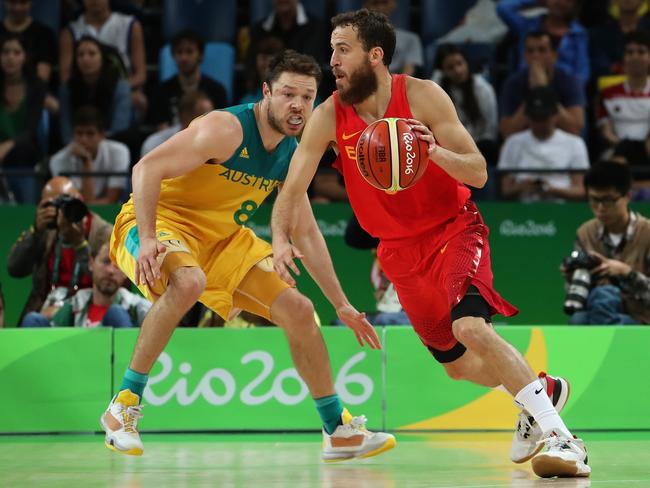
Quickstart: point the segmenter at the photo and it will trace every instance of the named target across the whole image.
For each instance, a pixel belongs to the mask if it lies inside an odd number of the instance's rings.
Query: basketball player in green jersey
[[[285,284],[273,269],[271,246],[243,225],[263,201],[286,177],[290,159],[297,145],[296,139],[312,111],[321,72],[313,58],[287,50],[271,62],[261,102],[208,113],[144,157],[133,169],[133,194],[117,217],[111,241],[111,258],[154,304],[144,320],[131,361],[119,390],[101,419],[108,448],[127,454],[140,455],[144,449],[136,426],[141,413],[140,403],[148,374],[181,318],[198,299],[226,319],[240,308],[264,317],[281,326],[286,333],[295,367],[310,390],[323,423],[323,460],[330,461],[372,456],[394,447],[395,439],[390,434],[368,432],[365,428],[365,417],[353,417],[342,407],[334,389],[327,350],[315,321],[313,304],[295,289]],[[300,204],[301,225],[294,236],[304,253],[304,263],[345,324],[353,330],[359,343],[380,348],[378,337],[364,315],[350,305],[336,277],[328,251],[305,195]]]

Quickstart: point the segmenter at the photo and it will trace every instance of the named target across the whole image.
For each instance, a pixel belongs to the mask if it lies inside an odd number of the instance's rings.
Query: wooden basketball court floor
[[[316,434],[144,434],[145,454],[139,458],[120,455],[105,449],[101,435],[4,436],[0,436],[0,487],[105,487],[134,488],[199,487],[380,488],[425,487],[515,487],[519,488],[650,487],[650,432],[585,433],[593,473],[591,479],[563,479],[543,480],[535,477],[529,464],[515,465],[508,460],[511,433],[397,434],[398,444],[395,449],[380,456],[361,461],[324,465],[319,459],[321,437]]]

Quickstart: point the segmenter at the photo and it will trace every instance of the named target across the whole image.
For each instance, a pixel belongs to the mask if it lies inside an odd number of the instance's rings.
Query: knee
[[[621,294],[620,289],[613,285],[603,285],[594,287],[589,294],[588,300],[590,304],[614,299],[615,300],[620,299]]]
[[[313,325],[315,331],[317,328],[314,318],[314,307],[311,301],[305,296],[296,292],[286,299],[276,312],[274,316],[280,326],[289,331],[299,329],[304,332],[309,325]]]
[[[444,363],[443,365],[446,372],[449,377],[450,378],[457,381],[462,380],[465,378],[464,372],[464,368],[457,362],[459,361],[455,361],[450,363]]]
[[[452,325],[453,333],[457,340],[462,343],[466,347],[479,353],[486,351],[489,345],[491,334],[495,334],[487,324],[484,319],[475,317],[463,317],[454,321]]]
[[[204,291],[206,287],[206,278],[205,274],[200,268],[194,267],[182,267],[173,272],[171,277],[170,284],[178,296],[179,305],[192,306],[198,299]]]

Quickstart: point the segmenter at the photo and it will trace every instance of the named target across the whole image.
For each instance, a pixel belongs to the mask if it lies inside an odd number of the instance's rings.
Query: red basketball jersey
[[[450,176],[442,169],[431,161],[421,180],[411,187],[391,195],[370,185],[361,175],[356,164],[356,144],[361,133],[368,125],[357,115],[353,106],[341,103],[335,91],[333,95],[336,115],[336,136],[339,153],[335,166],[343,175],[350,203],[361,225],[369,234],[382,240],[399,240],[416,236],[427,232],[441,224],[457,217],[459,211],[470,197],[470,190],[465,186]],[[413,118],[407,99],[405,75],[392,75],[392,92],[390,101],[383,118]]]

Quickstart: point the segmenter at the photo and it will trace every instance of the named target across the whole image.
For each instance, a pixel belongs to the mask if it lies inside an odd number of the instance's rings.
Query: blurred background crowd
[[[57,322],[99,323],[113,303],[123,303],[122,312],[110,313],[115,326],[137,325],[146,305],[121,290],[118,273],[106,260],[107,222],[83,208],[77,221],[73,214],[77,199],[89,204],[119,203],[129,198],[131,169],[138,159],[209,110],[258,100],[270,57],[287,47],[312,55],[321,63],[325,76],[319,90],[319,102],[330,96],[335,84],[329,69],[329,18],[336,13],[364,7],[386,13],[396,26],[397,44],[390,71],[434,80],[449,94],[463,122],[487,160],[490,177],[487,187],[473,192],[476,200],[514,200],[523,202],[589,200],[597,218],[599,210],[621,204],[621,214],[631,200],[650,200],[650,1],[639,0],[239,0],[1,0],[0,13],[0,204],[38,204],[34,225],[21,236],[8,259],[11,276],[34,276],[34,289],[20,322],[27,327]],[[324,158],[310,189],[310,199],[319,203],[348,200],[340,175],[331,166],[337,155],[330,151]],[[373,270],[373,281],[388,312],[401,312],[379,270]],[[375,244],[350,224],[347,239],[352,246],[370,249]],[[598,166],[592,182],[604,177],[614,195],[602,198],[603,187],[584,185],[585,173]],[[201,309],[189,321],[194,324],[218,319]],[[87,290],[76,304],[71,290]]]

